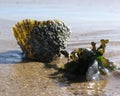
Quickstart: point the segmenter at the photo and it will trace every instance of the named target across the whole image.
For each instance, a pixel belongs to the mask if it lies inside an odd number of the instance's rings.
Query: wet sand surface
[[[12,26],[18,21],[25,18],[30,18],[39,20],[48,19],[54,18],[54,17],[62,20],[70,26],[72,31],[71,36],[68,42],[67,51],[71,51],[76,48],[80,47],[84,48],[91,47],[90,44],[91,41],[96,41],[99,45],[99,40],[102,39],[109,39],[110,41],[106,49],[106,53],[105,56],[115,63],[119,68],[120,66],[120,58],[119,60],[120,54],[120,28],[119,30],[120,25],[120,21],[114,20],[105,20],[107,19],[97,20],[86,20],[87,16],[85,19],[80,19],[79,9],[78,7],[74,9],[69,9],[71,5],[67,6],[67,8],[65,6],[57,6],[57,8],[55,11],[54,8],[56,6],[47,6],[43,5],[41,10],[37,11],[33,14],[28,11],[33,10],[38,10],[39,7],[35,7],[35,5],[31,5],[32,7],[22,4],[18,5],[19,6],[23,6],[21,10],[19,8],[16,4],[7,4],[8,7],[3,8],[4,4],[1,4],[1,10],[2,8],[0,19],[0,96],[119,96],[120,94],[120,72],[118,71],[111,73],[111,75],[104,78],[104,80],[92,82],[81,82],[83,83],[78,82],[67,85],[55,79],[49,78],[50,74],[52,74],[57,71],[55,66],[61,66],[61,64],[65,63],[67,59],[61,58],[59,58],[53,61],[49,64],[40,62],[24,61],[22,59],[21,51],[12,33]],[[44,9],[45,6],[45,9],[46,13],[42,13],[42,9]],[[75,16],[75,19],[71,19],[72,17],[71,15]],[[10,12],[12,14],[8,17],[5,15],[9,15]],[[15,15],[20,12],[23,15],[17,14],[19,15]],[[25,9],[25,13],[22,9],[27,8],[29,9]],[[10,8],[7,14],[6,10]],[[50,11],[55,12],[55,14],[51,13],[50,12]],[[42,16],[43,14],[43,18],[39,18],[39,16]],[[35,13],[37,13],[38,14],[36,17]],[[63,16],[59,16],[61,13],[62,15]],[[41,12],[39,14],[36,12]],[[44,17],[45,16],[47,12],[47,16]],[[15,10],[14,8],[18,8]],[[16,14],[16,10],[18,10]],[[58,13],[58,9],[59,11],[60,13]],[[62,12],[65,13],[63,15]],[[64,7],[66,8],[65,11]]]

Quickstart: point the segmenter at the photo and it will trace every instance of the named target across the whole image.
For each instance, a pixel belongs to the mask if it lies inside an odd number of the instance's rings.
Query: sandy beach
[[[55,60],[49,64],[45,64],[41,62],[22,61],[21,50],[17,43],[12,31],[12,26],[17,22],[23,19],[29,18],[31,19],[40,20],[55,19],[59,19],[65,22],[65,24],[69,26],[71,30],[71,35],[68,41],[67,51],[71,51],[76,48],[80,47],[85,48],[91,48],[90,43],[93,41],[99,43],[99,39],[109,39],[110,42],[107,47],[105,56],[113,62],[120,68],[120,58],[119,60],[120,54],[120,9],[118,0],[100,0],[102,1],[94,0],[88,0],[84,1],[80,0],[74,0],[74,2],[71,0],[65,0],[67,1],[61,0],[62,1],[54,0],[50,1],[46,0],[43,1],[39,0],[20,0],[22,1],[14,0],[1,0],[0,3],[0,42],[0,96],[120,96],[120,71],[113,72],[110,76],[105,77],[105,80],[93,82],[72,83],[69,86],[63,83],[62,83],[55,79],[49,78],[49,75],[57,71],[54,66],[59,66],[67,61],[63,58],[59,58]]]

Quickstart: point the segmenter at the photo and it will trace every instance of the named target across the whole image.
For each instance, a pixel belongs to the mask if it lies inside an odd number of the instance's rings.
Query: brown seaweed
[[[75,80],[79,78],[82,79],[84,78],[84,81],[101,80],[101,75],[107,75],[112,71],[116,70],[116,66],[102,55],[105,53],[106,44],[110,41],[102,39],[100,42],[101,42],[100,46],[97,48],[96,49],[96,44],[95,42],[91,42],[92,47],[91,49],[85,48],[79,48],[71,52],[70,56],[69,57],[70,61],[69,61],[60,68],[59,72],[62,73],[62,78],[66,78],[68,81]]]

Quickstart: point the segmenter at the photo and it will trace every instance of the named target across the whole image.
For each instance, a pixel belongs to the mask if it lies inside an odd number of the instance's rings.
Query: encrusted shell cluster
[[[70,34],[70,30],[62,21],[56,20],[39,21],[27,19],[26,19],[24,20],[23,20],[14,25],[13,28],[14,35],[16,38],[18,43],[26,57],[36,60],[43,61],[48,61],[52,60],[60,54],[60,50],[65,48],[67,39],[68,38]]]

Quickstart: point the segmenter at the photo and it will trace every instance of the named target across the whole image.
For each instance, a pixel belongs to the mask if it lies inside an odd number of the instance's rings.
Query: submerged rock
[[[50,61],[60,55],[60,51],[63,49],[65,49],[66,45],[67,38],[68,38],[70,34],[70,30],[62,21],[56,20],[39,21],[26,19],[27,20],[23,20],[14,25],[13,28],[14,35],[18,43],[26,57],[30,58],[34,60],[43,61]]]

